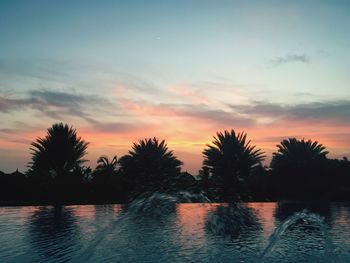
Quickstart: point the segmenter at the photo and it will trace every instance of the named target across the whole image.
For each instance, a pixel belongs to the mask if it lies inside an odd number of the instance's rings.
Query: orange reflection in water
[[[198,235],[204,235],[203,231],[206,220],[207,214],[214,209],[219,206],[225,206],[228,204],[178,204],[176,209],[177,221],[178,225],[183,236],[187,236],[195,234]],[[275,223],[274,212],[276,208],[277,204],[275,203],[261,203],[246,203],[246,206],[254,210],[258,217],[259,221],[262,225],[263,229],[263,234],[266,238],[272,233],[275,227]]]
[[[95,217],[96,212],[95,211],[95,206],[93,205],[73,205],[69,206],[66,206],[74,211],[74,215],[77,217],[84,219],[94,219]]]
[[[185,235],[190,235],[195,233],[202,232],[208,212],[213,210],[221,204],[196,204],[190,203],[192,204],[178,204],[176,208],[176,213],[178,225],[181,229]]]
[[[267,202],[260,202],[258,203],[247,203],[247,206],[255,211],[259,218],[261,225],[262,223],[263,229],[263,234],[266,238],[267,237],[272,233],[275,227],[275,221],[274,212],[277,206],[277,203]]]

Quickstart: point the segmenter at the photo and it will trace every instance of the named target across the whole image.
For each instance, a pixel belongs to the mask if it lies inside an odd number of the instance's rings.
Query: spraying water
[[[88,246],[76,259],[77,262],[85,261],[88,262],[93,255],[96,248],[109,234],[118,235],[117,231],[123,229],[125,224],[127,225],[130,220],[140,220],[144,222],[145,219],[152,220],[156,219],[158,223],[168,216],[173,214],[178,203],[208,202],[210,201],[204,194],[193,194],[186,192],[180,192],[175,194],[159,193],[155,193],[145,197],[137,199],[130,203],[125,205],[122,213],[97,235]],[[260,226],[258,219],[252,210],[240,204],[228,204],[230,205],[219,206],[212,212],[208,214],[205,227],[207,231],[217,236],[223,236],[232,238],[236,238],[240,235],[246,233],[250,229],[259,230]],[[334,262],[334,255],[332,255],[332,243],[330,239],[327,226],[324,221],[324,218],[316,214],[304,210],[301,212],[296,213],[283,222],[280,226],[276,228],[272,235],[270,236],[268,244],[256,262],[264,262],[270,255],[276,244],[289,228],[300,223],[318,228],[325,239],[325,248],[327,262]]]
[[[308,224],[316,224],[319,228],[321,232],[325,239],[325,247],[327,259],[327,262],[334,262],[334,258],[332,254],[332,243],[329,236],[327,226],[324,221],[324,218],[315,213],[311,213],[306,210],[301,211],[303,212],[298,212],[291,216],[278,227],[275,230],[272,234],[269,239],[269,243],[259,258],[258,262],[263,262],[266,257],[268,257],[273,250],[277,242],[285,232],[288,229],[293,225],[299,222],[302,222]]]
[[[184,191],[171,194],[165,193],[155,193],[151,195],[141,198],[137,199],[126,205],[126,210],[129,216],[155,217],[159,217],[175,209],[176,204],[181,203],[210,203],[210,200],[202,193],[198,194],[194,194]]]
[[[95,238],[89,245],[73,262],[89,261],[93,254],[95,249],[105,238],[109,233],[114,233],[117,228],[122,228],[123,224],[130,218],[139,219],[147,218],[158,219],[174,211],[177,203],[210,203],[210,201],[203,193],[193,194],[188,192],[182,191],[173,194],[161,193],[156,192],[152,194],[145,197],[134,200],[130,203],[124,206],[124,211],[121,216],[112,222],[105,228],[99,232],[99,233]]]

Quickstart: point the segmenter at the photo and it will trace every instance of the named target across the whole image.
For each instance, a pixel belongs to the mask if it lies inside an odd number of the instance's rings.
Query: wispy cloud
[[[4,113],[8,113],[14,110],[22,109],[22,108],[30,105],[30,102],[26,100],[18,99],[14,99],[10,98],[0,97],[0,112]]]
[[[261,102],[256,101],[249,105],[231,105],[232,108],[239,113],[248,115],[254,118],[261,117],[265,117],[288,120],[311,121],[309,120],[325,121],[335,123],[342,124],[350,121],[350,101],[346,100],[340,100],[336,101],[332,101],[316,102],[300,104],[291,104],[287,105],[275,103]]]
[[[141,128],[141,127],[145,128],[145,126],[147,126],[142,123],[138,122],[139,123],[135,123],[121,122],[123,121],[118,122],[116,121],[112,122],[100,121],[92,119],[88,119],[88,121],[92,129],[95,131],[103,133],[130,133]]]
[[[161,117],[170,119],[176,117],[184,119],[190,119],[214,124],[227,125],[232,125],[245,127],[250,126],[254,124],[254,120],[247,116],[243,116],[233,111],[228,111],[221,109],[202,104],[168,104],[164,103],[158,104],[145,101],[140,101],[124,100],[122,103],[123,107],[127,109],[129,113],[142,119],[152,116],[152,118]]]
[[[75,93],[62,92],[58,91],[40,90],[33,90],[25,94],[25,96],[18,98],[0,96],[0,112],[7,113],[13,111],[31,109],[36,110],[47,116],[54,118],[61,118],[64,116],[73,116],[85,118],[91,115],[87,112],[92,109],[103,105],[108,107],[112,105],[109,100],[95,95],[86,95]]]
[[[86,140],[90,142],[91,152],[115,151],[119,154],[125,153],[132,141],[142,138],[155,136],[167,139],[174,150],[181,150],[191,152],[199,151],[197,157],[200,162],[200,148],[211,139],[215,132],[233,128],[239,131],[245,130],[257,145],[271,152],[276,144],[286,137],[294,136],[315,139],[326,145],[331,145],[338,148],[338,152],[343,152],[343,148],[348,146],[348,124],[350,120],[350,101],[346,100],[319,101],[310,94],[309,99],[316,101],[309,103],[283,104],[274,102],[250,100],[251,97],[242,95],[245,99],[234,101],[230,104],[224,103],[206,94],[201,93],[199,88],[195,88],[192,93],[189,88],[164,92],[163,96],[186,96],[187,100],[153,100],[146,96],[136,96],[139,92],[143,94],[148,92],[136,88],[128,93],[125,85],[125,96],[116,96],[119,94],[97,94],[63,90],[59,91],[48,89],[35,89],[17,94],[0,93],[0,111],[8,120],[0,130],[0,142],[3,147],[12,147],[18,149],[39,135],[44,134],[46,128],[50,126],[52,122],[65,121],[75,126]],[[36,122],[30,123],[37,130],[32,130],[29,126],[19,130],[23,123],[13,124],[12,115],[23,114],[29,118],[39,119],[40,123]],[[335,128],[340,127],[347,129],[343,134],[331,135]],[[197,101],[196,94],[203,95]],[[26,120],[21,117],[20,121]]]
[[[309,55],[303,54],[287,54],[287,55],[279,57],[277,57],[271,60],[270,63],[272,66],[277,67],[285,64],[294,63],[300,63],[307,64],[311,62],[311,58]]]
[[[42,90],[31,90],[21,97],[10,97],[0,96],[0,112],[7,114],[20,110],[33,110],[54,120],[62,120],[70,117],[79,118],[83,120],[96,130],[101,131],[113,131],[121,133],[154,124],[156,122],[161,123],[164,119],[180,118],[199,122],[214,126],[251,127],[261,124],[260,120],[268,120],[271,124],[279,121],[302,122],[313,121],[333,123],[335,125],[342,125],[350,120],[350,100],[337,100],[295,104],[282,104],[269,102],[253,101],[243,105],[234,104],[227,107],[208,104],[176,103],[158,103],[147,100],[108,98],[92,94],[84,94],[73,92]]]

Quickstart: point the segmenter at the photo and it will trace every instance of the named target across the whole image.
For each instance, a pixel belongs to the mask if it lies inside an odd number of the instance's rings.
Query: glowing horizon
[[[180,137],[169,140],[161,136],[144,136],[137,134],[133,135],[127,134],[118,138],[113,134],[100,133],[94,134],[87,130],[81,132],[78,128],[77,132],[78,136],[90,143],[88,149],[88,153],[87,157],[88,161],[86,164],[94,168],[98,157],[102,155],[106,155],[111,158],[115,155],[119,158],[130,150],[133,143],[142,139],[155,137],[161,140],[164,139],[168,146],[169,150],[172,150],[179,159],[184,162],[183,171],[187,171],[196,175],[202,164],[202,151],[207,144],[211,144],[214,135],[216,137],[216,132],[210,135],[204,134],[197,138],[193,138],[186,141]],[[314,141],[318,141],[327,147],[330,152],[329,158],[340,158],[348,155],[338,151],[345,145],[338,142],[340,141],[329,138],[328,144],[323,142],[327,140],[327,135],[321,140],[310,138],[307,134],[295,136],[276,136],[276,138],[272,138],[268,136],[261,136],[261,131],[257,130],[254,134],[251,130],[248,130],[248,138],[251,141],[251,145],[255,145],[257,148],[261,148],[266,154],[264,164],[269,165],[272,156],[272,152],[276,151],[276,145],[283,139],[293,137],[311,139]],[[29,139],[25,155],[19,157],[28,159],[26,163],[21,163],[15,168],[4,171],[9,172],[13,171],[18,167],[21,171],[26,170],[25,165],[30,161],[30,141]],[[46,134],[46,129],[40,131],[19,135],[25,137],[33,137],[32,142],[38,137],[44,137]],[[19,142],[2,142],[2,145],[16,149],[15,147]],[[23,145],[26,141],[20,142],[21,146],[18,150],[21,154],[23,151]],[[333,142],[334,147],[329,147],[329,142]],[[247,130],[236,130],[236,132],[243,131]],[[131,140],[129,136],[133,136]],[[224,131],[224,129],[219,131]]]

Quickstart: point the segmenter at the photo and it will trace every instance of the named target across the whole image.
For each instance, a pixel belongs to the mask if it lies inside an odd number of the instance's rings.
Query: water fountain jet
[[[296,213],[283,222],[280,226],[276,228],[269,238],[269,243],[264,250],[259,259],[258,262],[263,262],[266,257],[272,252],[277,242],[285,232],[287,230],[293,225],[301,221],[305,224],[306,223],[312,223],[317,224],[322,234],[325,238],[325,249],[327,258],[327,262],[332,262],[335,260],[332,256],[332,243],[329,237],[327,224],[324,223],[324,218],[317,214],[308,212],[307,210],[305,210]]]

